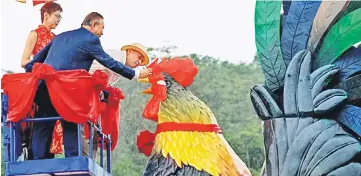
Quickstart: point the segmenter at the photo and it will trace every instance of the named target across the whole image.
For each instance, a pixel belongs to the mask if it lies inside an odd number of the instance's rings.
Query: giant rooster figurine
[[[356,46],[361,40],[361,1],[357,0],[343,1],[296,1],[260,0],[256,2],[255,21],[257,54],[266,78],[265,85],[255,85],[251,91],[251,100],[258,115],[264,122],[264,135],[266,158],[262,176],[361,176],[361,48]],[[283,15],[280,14],[283,3]]]
[[[138,149],[150,157],[144,172],[143,176],[179,176],[192,175],[207,176],[211,175],[218,176],[250,176],[251,174],[249,170],[242,160],[237,156],[223,136],[215,118],[213,113],[205,103],[191,93],[186,87],[192,84],[194,78],[198,71],[198,69],[190,58],[175,58],[171,59],[163,59],[159,64],[157,59],[148,67],[153,69],[153,74],[145,81],[151,83],[151,87],[142,93],[152,94],[152,97],[146,106],[143,112],[144,117],[157,122],[157,128],[155,134],[145,131],[141,132],[137,140]]]

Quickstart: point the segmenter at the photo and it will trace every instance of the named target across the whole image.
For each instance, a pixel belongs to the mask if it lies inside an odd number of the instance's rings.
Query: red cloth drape
[[[25,117],[30,110],[34,99],[38,82],[38,78],[31,73],[22,73],[18,74],[8,74],[4,75],[1,82],[1,86],[3,90],[4,94],[8,95],[8,109],[7,120],[12,122],[16,122]]]
[[[45,3],[49,2],[53,2],[56,0],[33,0],[33,6],[37,6],[36,5]]]
[[[108,102],[106,105],[105,109],[101,114],[101,125],[103,133],[107,135],[110,134],[111,136],[111,150],[113,151],[117,145],[119,132],[120,116],[120,101],[125,98],[121,90],[121,89],[108,86],[105,90],[109,93]],[[105,150],[105,145],[104,148]]]
[[[16,122],[25,117],[30,110],[32,103],[33,103],[39,80],[41,79],[45,80],[52,103],[59,114],[65,120],[76,123],[83,123],[89,120],[95,122],[100,115],[101,103],[99,99],[100,91],[106,87],[107,75],[101,71],[97,71],[92,75],[84,70],[56,71],[50,66],[45,64],[37,63],[33,67],[33,71],[30,73],[8,74],[3,76],[1,84],[4,93],[8,95],[8,103],[9,107],[7,121]]]
[[[30,73],[8,74],[3,76],[1,84],[4,94],[8,94],[8,113],[7,120],[11,122],[17,122],[26,116],[31,109],[38,85],[40,79],[45,80],[52,103],[61,117],[65,120],[76,123],[85,123],[89,120],[95,123],[100,115],[102,116],[101,124],[103,132],[111,135],[112,141],[111,150],[114,150],[118,141],[120,117],[120,100],[124,99],[121,89],[110,87],[106,87],[107,79],[107,75],[100,71],[96,71],[92,75],[84,70],[56,71],[50,66],[45,64],[37,63],[33,66],[33,71]],[[99,96],[101,90],[105,90],[109,92],[108,103],[104,103],[100,102]],[[90,131],[86,130],[87,134]]]

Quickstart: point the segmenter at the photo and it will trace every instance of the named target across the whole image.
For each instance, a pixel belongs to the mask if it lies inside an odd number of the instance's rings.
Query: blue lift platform
[[[2,103],[2,118],[1,116],[2,124],[3,149],[2,153],[5,164],[6,176],[50,175],[52,176],[57,175],[86,176],[111,176],[111,157],[110,153],[111,143],[110,135],[105,135],[102,131],[100,126],[89,123],[90,126],[93,127],[100,137],[101,145],[99,166],[92,158],[92,151],[89,151],[90,157],[82,156],[81,128],[81,124],[78,124],[78,151],[79,155],[76,157],[60,158],[36,160],[17,161],[17,153],[22,152],[22,147],[17,145],[16,141],[20,141],[20,122],[27,122],[53,120],[62,120],[61,117],[36,118],[28,119],[23,119],[19,122],[15,123],[9,122],[6,121],[8,109],[8,97],[2,93],[1,97]],[[90,129],[89,150],[93,149],[92,134],[93,130]],[[106,168],[104,168],[103,153],[104,155],[103,147],[106,143]]]

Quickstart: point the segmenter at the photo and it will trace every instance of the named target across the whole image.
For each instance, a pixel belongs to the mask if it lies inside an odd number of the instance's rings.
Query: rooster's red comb
[[[185,87],[186,87],[192,84],[196,75],[198,71],[198,67],[194,64],[191,58],[173,58],[171,59],[164,59],[159,63],[159,67],[161,71],[167,73],[181,85]]]

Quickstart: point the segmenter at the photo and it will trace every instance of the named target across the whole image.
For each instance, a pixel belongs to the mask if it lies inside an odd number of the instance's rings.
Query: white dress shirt
[[[97,70],[100,70],[104,72],[108,75],[108,85],[112,85],[118,81],[120,79],[121,75],[118,74],[105,67],[98,62],[99,61],[94,60],[92,65],[89,71],[89,73],[93,73]],[[124,51],[117,50],[113,49],[105,50],[105,52],[111,56],[113,58],[123,64],[125,64],[126,60],[126,52]],[[135,80],[139,78],[139,75],[140,69],[134,69],[135,71],[135,76],[131,79],[134,80]]]

